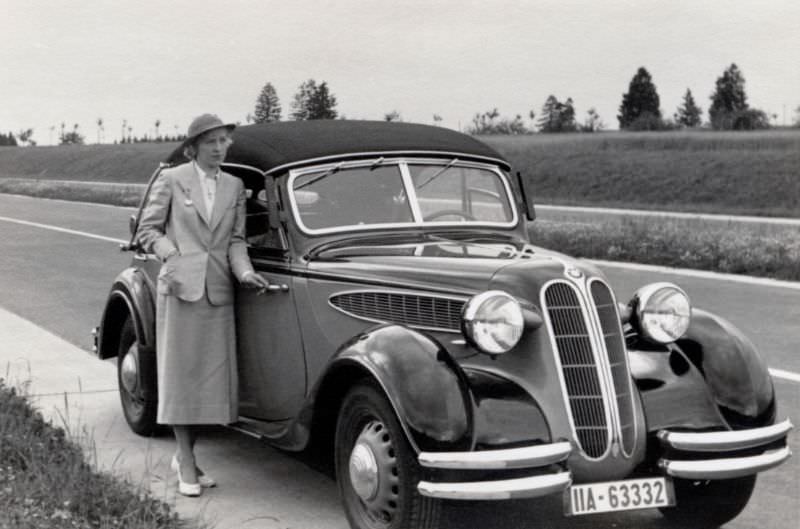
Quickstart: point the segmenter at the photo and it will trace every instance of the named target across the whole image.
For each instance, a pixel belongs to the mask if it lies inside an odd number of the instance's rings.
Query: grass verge
[[[634,218],[595,223],[536,221],[529,226],[530,238],[534,244],[577,257],[629,262],[739,274],[800,282],[800,242],[793,227],[772,227],[734,228],[725,224],[714,224],[697,220],[671,220],[655,222]]]
[[[168,529],[189,526],[186,522],[179,519],[168,504],[153,498],[147,493],[108,474],[97,472],[87,463],[82,449],[65,434],[64,430],[47,423],[14,388],[8,388],[0,378],[0,527],[37,529],[90,528]]]
[[[0,193],[13,194],[45,198],[98,203],[120,206],[138,206],[145,188],[143,184],[83,182],[18,178],[5,178],[0,180]]]

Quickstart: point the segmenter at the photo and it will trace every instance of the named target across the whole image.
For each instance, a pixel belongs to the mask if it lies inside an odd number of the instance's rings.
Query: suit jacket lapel
[[[184,194],[184,204],[193,206],[206,225],[210,225],[209,215],[206,209],[204,199],[197,174],[192,163],[188,163],[182,166],[186,168],[180,172],[179,181]]]
[[[217,182],[216,194],[210,221],[209,226],[212,231],[217,227],[225,211],[234,199],[233,194],[235,190],[234,182],[230,176],[224,173],[220,172]]]

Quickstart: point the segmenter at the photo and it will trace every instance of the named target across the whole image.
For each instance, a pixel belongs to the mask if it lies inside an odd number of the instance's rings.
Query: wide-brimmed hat
[[[236,128],[236,124],[230,123],[225,123],[216,115],[207,113],[194,118],[187,130],[187,136],[183,143],[187,145],[201,135],[209,131],[219,128],[226,128],[230,131]]]

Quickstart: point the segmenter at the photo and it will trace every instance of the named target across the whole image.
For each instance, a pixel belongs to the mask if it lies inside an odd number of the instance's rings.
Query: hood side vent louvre
[[[388,291],[371,291],[346,292],[334,295],[328,300],[333,307],[353,317],[378,323],[394,323],[414,328],[459,333],[461,324],[461,312],[466,300],[455,298]]]

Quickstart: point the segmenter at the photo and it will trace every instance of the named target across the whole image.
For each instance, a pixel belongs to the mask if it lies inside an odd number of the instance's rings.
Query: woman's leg
[[[178,447],[178,458],[181,476],[184,482],[191,484],[198,483],[195,459],[193,449],[196,438],[196,434],[191,426],[185,425],[174,425],[173,428]]]

